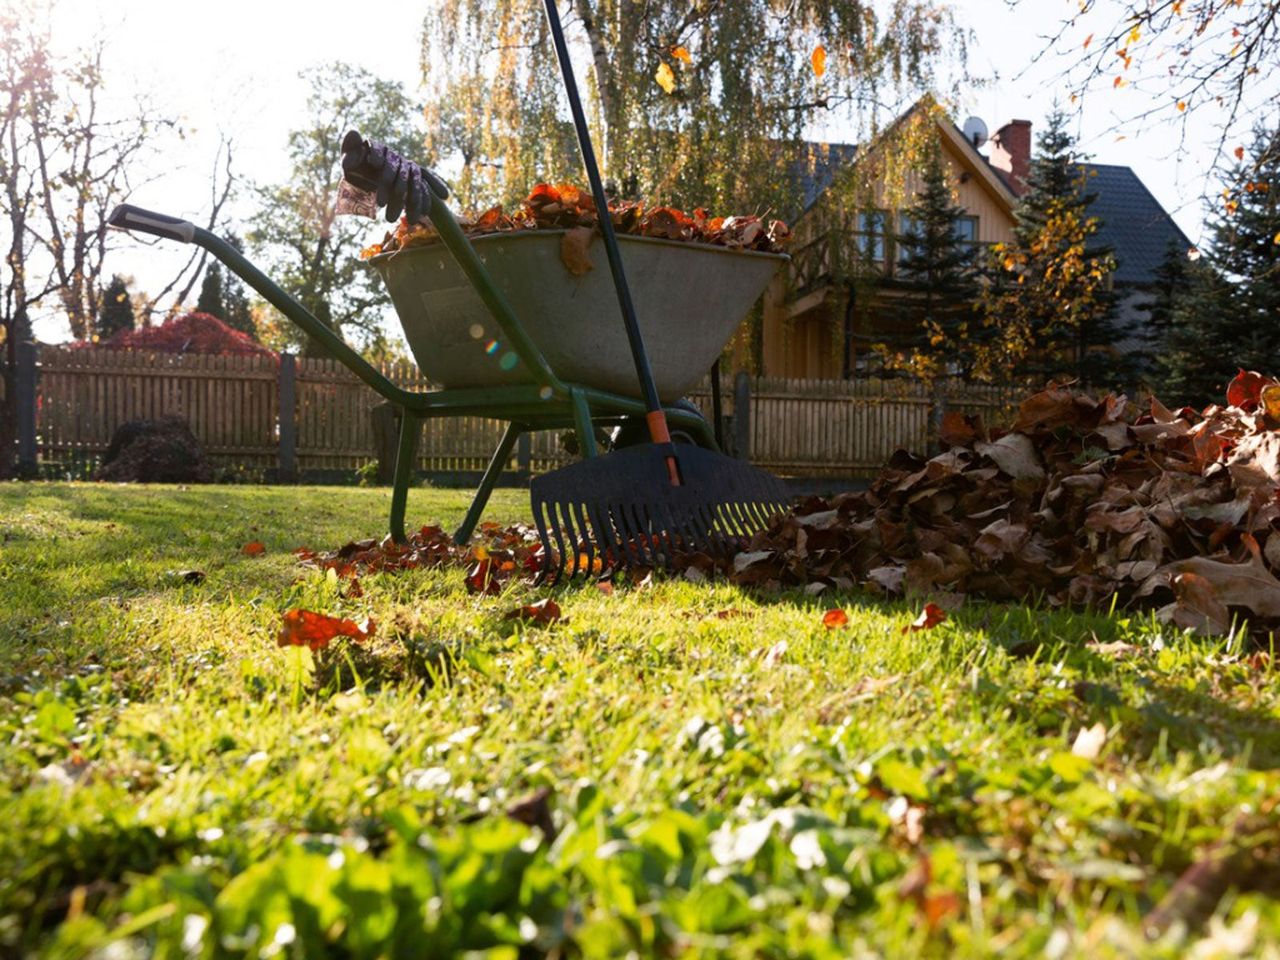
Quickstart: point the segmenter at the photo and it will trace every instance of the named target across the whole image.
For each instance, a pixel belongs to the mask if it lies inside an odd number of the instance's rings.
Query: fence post
[[[296,479],[297,471],[296,448],[296,356],[286,352],[279,355],[279,439],[278,466],[281,482],[291,482]]]
[[[15,375],[18,450],[17,467],[19,477],[28,478],[36,475],[38,468],[37,433],[36,374],[37,348],[32,341],[20,341],[16,346],[16,368]]]
[[[734,456],[749,461],[751,452],[750,380],[748,372],[740,371],[735,375],[734,388],[734,414],[733,418],[734,434]]]

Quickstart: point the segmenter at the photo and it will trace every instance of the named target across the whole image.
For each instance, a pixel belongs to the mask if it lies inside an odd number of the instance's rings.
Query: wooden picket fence
[[[185,418],[213,460],[224,466],[267,471],[281,463],[281,376],[292,378],[295,463],[299,474],[355,470],[376,456],[371,411],[381,398],[334,360],[301,358],[283,364],[277,357],[237,357],[140,353],[88,348],[43,347],[39,352],[35,379],[36,445],[43,465],[90,462],[104,452],[116,427],[129,420],[175,415]],[[927,450],[942,405],[1000,420],[1009,409],[1009,396],[999,389],[949,386],[939,391],[907,380],[818,381],[753,378],[746,384],[724,381],[725,413],[736,421],[734,433],[748,442],[750,460],[783,475],[869,477],[898,447]],[[467,472],[485,468],[504,425],[481,417],[427,420],[419,449],[420,470]],[[534,474],[570,460],[554,430],[535,433],[514,453],[511,468]],[[384,364],[381,372],[407,389],[428,390],[432,387],[412,364]],[[710,385],[706,380],[690,397],[710,415]],[[735,409],[735,392],[742,403],[744,385],[750,402],[745,409]]]

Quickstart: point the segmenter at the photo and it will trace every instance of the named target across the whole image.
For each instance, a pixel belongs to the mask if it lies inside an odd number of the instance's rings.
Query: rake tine
[[[552,554],[542,509],[542,503],[536,499],[532,499],[531,506],[534,523],[543,552],[543,565],[534,582],[540,585],[548,576]]]
[[[732,503],[724,503],[719,506],[719,512],[722,524],[730,533],[735,538],[741,538],[744,534],[740,526],[740,520],[734,511]]]
[[[555,537],[557,548],[558,561],[557,568],[557,583],[565,572],[566,560],[568,556],[563,537],[563,531],[557,515],[556,503],[552,501],[547,504],[549,517],[550,528]]]
[[[617,503],[610,508],[612,519],[619,536],[622,549],[628,564],[634,566],[647,566],[647,559],[641,550],[637,540],[637,533],[632,530],[629,518],[623,504]]]
[[[649,540],[648,519],[635,504],[622,504],[623,514],[634,531],[632,541],[641,558],[643,565],[654,567],[658,566],[656,552],[653,551],[652,544]]]
[[[580,571],[581,537],[574,524],[568,503],[560,502],[558,506],[560,515],[565,529],[566,535],[572,554],[572,559],[569,574],[570,579],[576,577]]]
[[[622,550],[607,506],[593,503],[588,506],[592,526],[599,534],[604,544],[604,549],[602,560],[608,573],[612,574],[620,567],[625,565],[625,556]]]
[[[596,546],[595,539],[598,535],[593,527],[589,527],[583,513],[582,504],[576,501],[572,505],[572,509],[582,533],[582,542],[585,546],[585,552],[587,560],[586,574],[590,576],[595,574],[595,564]],[[603,559],[601,564],[603,568]]]

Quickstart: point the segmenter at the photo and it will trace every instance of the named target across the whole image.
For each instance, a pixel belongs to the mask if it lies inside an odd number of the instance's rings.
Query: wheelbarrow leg
[[[453,536],[455,544],[461,545],[470,539],[497,482],[510,459],[511,453],[518,439],[525,429],[523,425],[510,422],[486,469],[465,517]]]
[[[417,447],[420,431],[421,419],[408,410],[400,408],[400,428],[393,485],[390,524],[390,533],[394,542],[404,544],[407,540],[405,526],[405,516],[408,491],[413,479]]]
[[[595,429],[593,424],[589,405],[585,396],[580,390],[571,387],[570,392],[576,433],[580,453],[583,458],[591,458],[597,456],[598,452],[595,436]]]

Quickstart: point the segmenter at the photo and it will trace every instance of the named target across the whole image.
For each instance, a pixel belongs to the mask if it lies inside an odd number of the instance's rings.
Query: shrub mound
[[[248,335],[229,326],[221,320],[209,314],[194,311],[181,316],[171,318],[158,326],[122,331],[96,345],[112,349],[160,352],[250,356],[254,355],[276,357],[275,353],[255,341]]]
[[[183,418],[172,416],[156,420],[137,420],[124,423],[117,428],[95,476],[98,480],[116,482],[205,483],[212,481],[212,468],[200,444]]]

